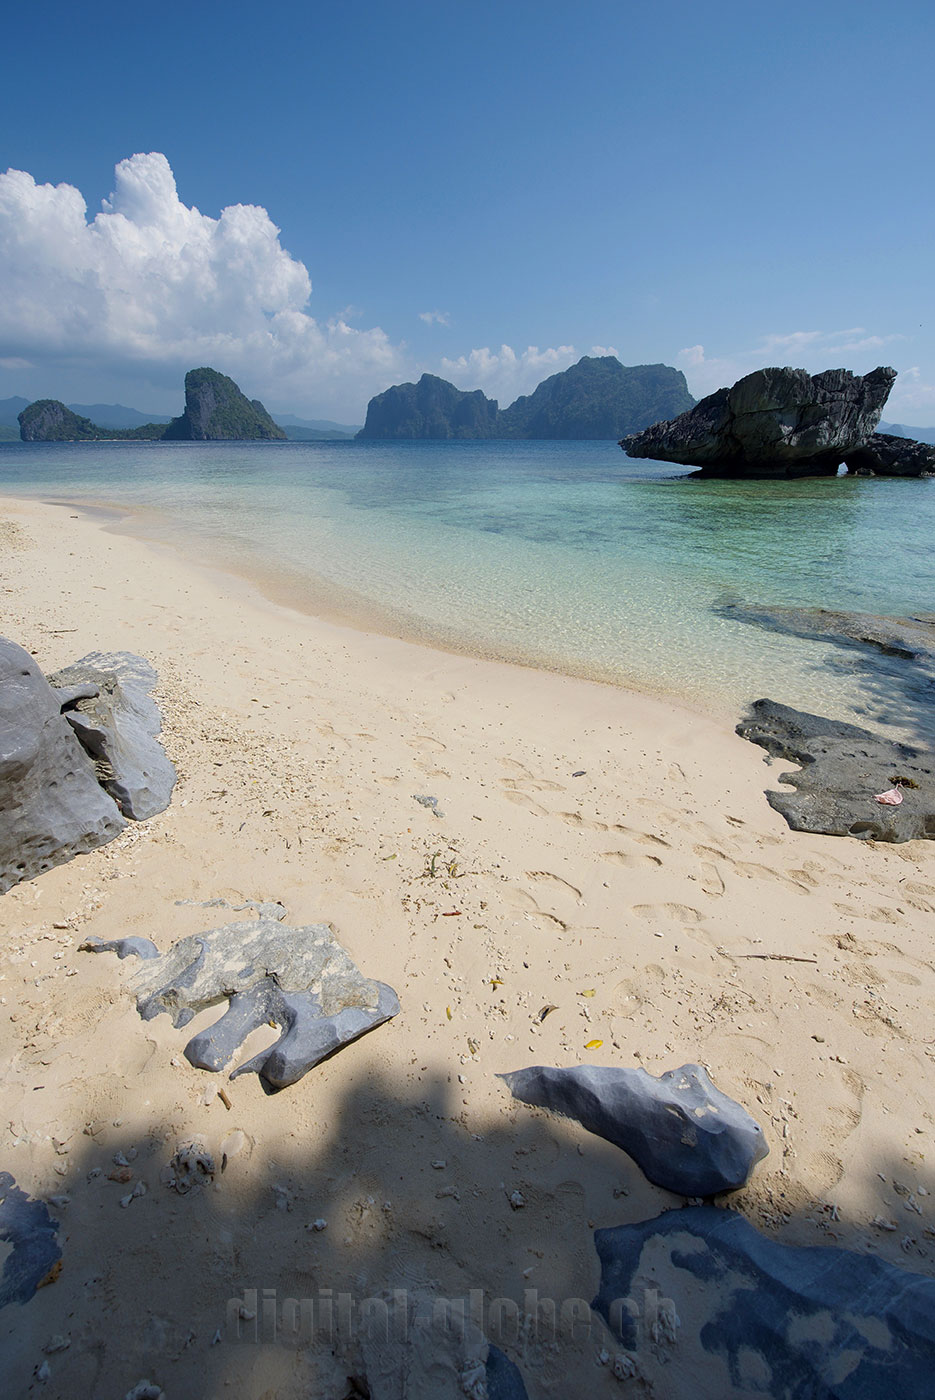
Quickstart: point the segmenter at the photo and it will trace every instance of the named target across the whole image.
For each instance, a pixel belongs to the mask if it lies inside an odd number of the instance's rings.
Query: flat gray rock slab
[[[150,693],[157,681],[156,672],[146,660],[130,653],[91,653],[48,679],[59,691],[66,718],[95,764],[101,783],[131,820],[145,820],[167,808],[177,775],[156,736],[161,730],[161,715]]]
[[[794,788],[793,792],[766,791],[767,800],[795,830],[891,842],[935,838],[935,764],[930,754],[844,722],[802,712],[763,698],[755,703],[735,731],[776,757],[803,765],[799,770],[779,773],[778,781]],[[897,805],[880,804],[874,797],[896,789],[903,800]]]
[[[95,767],[60,711],[60,699],[28,652],[8,639],[0,638],[0,892],[113,839],[127,824],[115,802],[99,785]]]
[[[709,1205],[673,1210],[648,1221],[594,1232],[601,1269],[600,1289],[592,1304],[624,1347],[632,1350],[649,1384],[658,1379],[666,1393],[716,1397],[755,1394],[791,1400],[875,1400],[935,1396],[935,1280],[897,1268],[875,1256],[829,1247],[789,1247],[761,1234],[738,1213]],[[652,1339],[647,1333],[647,1301],[656,1312],[663,1301],[676,1325],[673,1350],[654,1371]]]
[[[278,1090],[297,1081],[316,1064],[397,1014],[400,1004],[391,986],[365,978],[325,924],[290,928],[275,918],[262,918],[221,927],[181,940],[159,959],[143,964],[130,983],[144,1021],[166,1011],[176,1027],[184,1027],[200,1010],[227,1002],[225,1014],[211,1027],[192,1038],[183,1052],[194,1066],[216,1072],[223,1070],[250,1031],[273,1020],[282,1029],[279,1041],[239,1067],[230,1077],[256,1071],[268,1090]]]
[[[568,1116],[627,1153],[653,1184],[688,1197],[705,1197],[743,1187],[756,1163],[769,1152],[762,1129],[740,1105],[717,1089],[701,1066],[688,1064],[655,1078],[645,1070],[584,1065],[566,1069],[537,1066],[501,1075],[515,1099]]]

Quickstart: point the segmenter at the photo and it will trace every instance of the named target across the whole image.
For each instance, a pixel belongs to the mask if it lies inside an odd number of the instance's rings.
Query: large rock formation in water
[[[286,434],[268,413],[261,402],[248,400],[233,380],[207,366],[187,372],[185,379],[186,406],[184,413],[169,424],[164,433],[164,440],[285,440]]]
[[[663,418],[692,409],[693,401],[682,372],[663,364],[624,366],[613,356],[585,357],[567,370],[548,377],[530,396],[522,396],[499,414],[498,436],[532,439],[615,439],[624,433],[635,432]]]
[[[30,404],[18,414],[21,441],[49,442],[94,441],[129,438],[134,439],[157,439],[164,435],[165,425],[149,423],[129,430],[113,429],[99,426],[86,417],[75,412],[60,401],[52,399],[41,399]]]
[[[364,439],[612,439],[689,408],[693,404],[683,373],[665,365],[624,366],[613,356],[583,357],[577,364],[544,380],[531,395],[521,397],[503,411],[480,390],[466,392],[439,378],[425,373],[417,384],[396,385],[369,401],[366,424],[357,437]]]
[[[840,368],[811,376],[803,369],[765,368],[754,372],[700,401],[691,411],[623,438],[620,444],[628,455],[700,467],[704,476],[765,476],[836,475],[839,465],[870,440],[897,374],[892,368],[881,367],[862,377]]]
[[[370,400],[364,426],[356,436],[363,439],[484,439],[497,437],[498,401],[487,399],[482,391],[463,392],[444,379],[425,373],[417,384],[407,383],[393,386]]]
[[[864,445],[847,454],[845,462],[849,473],[859,475],[917,476],[935,475],[935,447],[926,443],[891,434],[873,433]]]

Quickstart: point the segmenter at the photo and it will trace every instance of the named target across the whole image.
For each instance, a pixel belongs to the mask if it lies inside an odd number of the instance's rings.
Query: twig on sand
[[[731,954],[719,949],[723,955],[741,958],[805,963],[817,965],[817,958],[803,957],[772,952],[762,953],[743,953]]]

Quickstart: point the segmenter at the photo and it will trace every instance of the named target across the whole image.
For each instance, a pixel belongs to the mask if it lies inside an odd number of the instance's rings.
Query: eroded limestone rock
[[[0,892],[111,840],[127,825],[114,800],[100,787],[93,764],[60,711],[60,699],[29,653],[12,641],[0,637]]]
[[[884,1396],[931,1396],[935,1371],[935,1280],[900,1269],[875,1256],[826,1246],[789,1247],[761,1234],[738,1213],[706,1205],[669,1211],[649,1221],[594,1232],[601,1269],[600,1289],[592,1304],[624,1347],[635,1350],[650,1386],[656,1380],[667,1393],[719,1397],[731,1394],[808,1397],[812,1400],[878,1400]],[[663,1302],[682,1315],[677,1345],[657,1367],[651,1328]]]
[[[261,919],[231,924],[183,939],[158,960],[143,965],[130,982],[144,1021],[165,1010],[177,1028],[185,1026],[198,1011],[227,1001],[227,1010],[213,1026],[192,1038],[183,1052],[193,1065],[216,1073],[224,1068],[251,1030],[272,1021],[282,1029],[279,1041],[237,1068],[230,1077],[255,1071],[271,1091],[294,1083],[321,1060],[397,1014],[400,1003],[389,985],[364,978],[326,924],[291,928],[274,919]]]
[[[883,366],[862,377],[838,368],[812,376],[802,369],[770,367],[758,370],[700,401],[692,410],[623,438],[620,445],[628,455],[700,467],[703,474],[725,476],[782,476],[812,474],[834,475],[847,456],[865,445],[875,430],[897,372]]]
[[[538,1065],[501,1076],[517,1100],[563,1114],[627,1152],[653,1184],[688,1197],[707,1196],[743,1187],[756,1163],[769,1152],[761,1128],[740,1105],[718,1090],[702,1067],[688,1064],[655,1078],[642,1068],[633,1069],[584,1065],[566,1069]]]
[[[95,764],[99,780],[127,817],[143,821],[167,808],[177,775],[156,737],[161,729],[161,715],[150,693],[159,678],[149,662],[130,653],[90,653],[49,678],[50,684],[58,689],[65,716]]]
[[[874,433],[862,446],[847,454],[844,460],[850,474],[913,477],[935,474],[935,447],[927,443],[890,434]]]

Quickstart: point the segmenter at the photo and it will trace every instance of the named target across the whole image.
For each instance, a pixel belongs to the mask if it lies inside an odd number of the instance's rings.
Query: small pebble
[[[509,1196],[509,1202],[513,1210],[518,1210],[524,1208],[526,1203],[524,1197],[518,1190],[514,1190]]]
[[[323,1232],[327,1227],[327,1221],[323,1218],[318,1218],[309,1225],[306,1228],[316,1232]]]
[[[65,1351],[70,1347],[71,1343],[70,1339],[55,1333],[50,1339],[43,1348],[44,1354],[49,1355]]]

